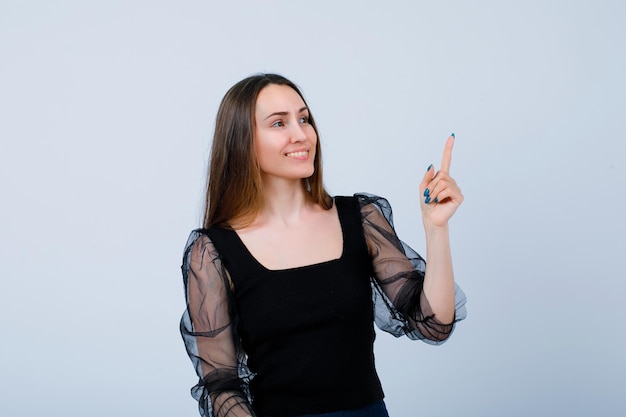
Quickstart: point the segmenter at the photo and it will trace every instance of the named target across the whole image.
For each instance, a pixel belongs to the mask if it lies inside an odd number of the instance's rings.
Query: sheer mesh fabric
[[[211,241],[199,231],[193,231],[186,246],[182,269],[187,304],[187,308],[181,320],[181,332],[189,355],[200,379],[197,385],[192,388],[192,395],[199,403],[200,414],[204,417],[239,417],[255,415],[250,407],[248,385],[251,375],[245,364],[245,357],[234,331],[236,318],[230,300],[230,287],[227,283],[228,276]]]
[[[450,336],[455,322],[466,318],[465,296],[460,288],[455,283],[455,319],[449,323],[443,323],[437,320],[422,290],[424,280],[426,264],[421,256],[397,237],[393,225],[392,209],[387,200],[378,196],[363,193],[355,195],[360,203],[364,235],[372,258],[374,273],[372,281],[376,323],[379,328],[392,334],[397,337],[405,335],[414,340],[419,339],[431,344],[440,344]]]
[[[237,315],[233,308],[232,291],[228,275],[212,242],[201,230],[195,230],[190,235],[184,253],[182,269],[187,307],[181,321],[181,332],[189,355],[199,378],[198,384],[192,388],[192,395],[199,403],[200,414],[204,417],[229,417],[254,416],[248,385],[253,376],[246,364],[246,358],[235,330]],[[422,290],[425,270],[425,260],[400,240],[394,231],[391,207],[385,198],[367,194],[356,194],[360,207],[364,236],[372,259],[374,275],[371,279],[376,325],[397,337],[404,335],[433,344],[443,343],[450,335],[456,322],[466,317],[465,296],[459,287],[455,285],[455,319],[449,323],[440,323],[434,315]]]

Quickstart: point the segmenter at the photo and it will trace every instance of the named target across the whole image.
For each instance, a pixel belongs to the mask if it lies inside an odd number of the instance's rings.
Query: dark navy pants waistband
[[[297,416],[292,417],[389,417],[384,401],[381,400],[371,405],[356,409],[339,411],[335,412],[316,414],[309,414]],[[272,417],[270,416],[264,416],[267,417]]]

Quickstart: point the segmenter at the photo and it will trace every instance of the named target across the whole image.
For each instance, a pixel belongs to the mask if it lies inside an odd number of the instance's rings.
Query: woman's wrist
[[[449,233],[449,225],[447,221],[443,224],[436,224],[430,221],[426,218],[423,218],[423,225],[427,239],[433,237],[445,235],[447,236]]]

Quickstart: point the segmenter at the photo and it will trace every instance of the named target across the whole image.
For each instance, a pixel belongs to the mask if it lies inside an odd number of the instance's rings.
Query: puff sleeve
[[[375,195],[362,193],[354,195],[359,202],[365,239],[372,259],[374,275],[372,282],[376,322],[379,328],[392,334],[397,337],[405,335],[414,340],[419,339],[431,344],[442,344],[451,334],[456,323],[466,317],[466,297],[455,282],[455,316],[453,322],[445,323],[438,321],[431,309],[423,291],[426,264],[423,258],[397,237],[394,229],[391,206],[387,200]]]
[[[198,384],[191,389],[192,395],[198,402],[201,417],[229,417],[254,416],[250,403],[248,383],[252,376],[245,365],[245,357],[236,336],[228,276],[226,271],[214,246],[208,236],[197,230],[192,232],[185,247],[182,268],[186,302],[186,309],[181,319],[180,328],[187,352],[199,378]]]

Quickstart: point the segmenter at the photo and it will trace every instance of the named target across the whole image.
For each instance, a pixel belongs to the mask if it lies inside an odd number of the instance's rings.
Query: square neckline
[[[336,209],[338,219],[341,231],[342,241],[341,247],[342,249],[339,257],[310,264],[278,269],[271,269],[264,265],[254,256],[235,230],[231,229],[237,243],[243,250],[244,252],[256,266],[266,272],[273,273],[277,273],[294,271],[326,266],[341,261],[344,257],[346,253],[346,245],[347,239],[346,232],[346,228],[343,217],[341,214],[337,197],[333,197],[333,205]]]

